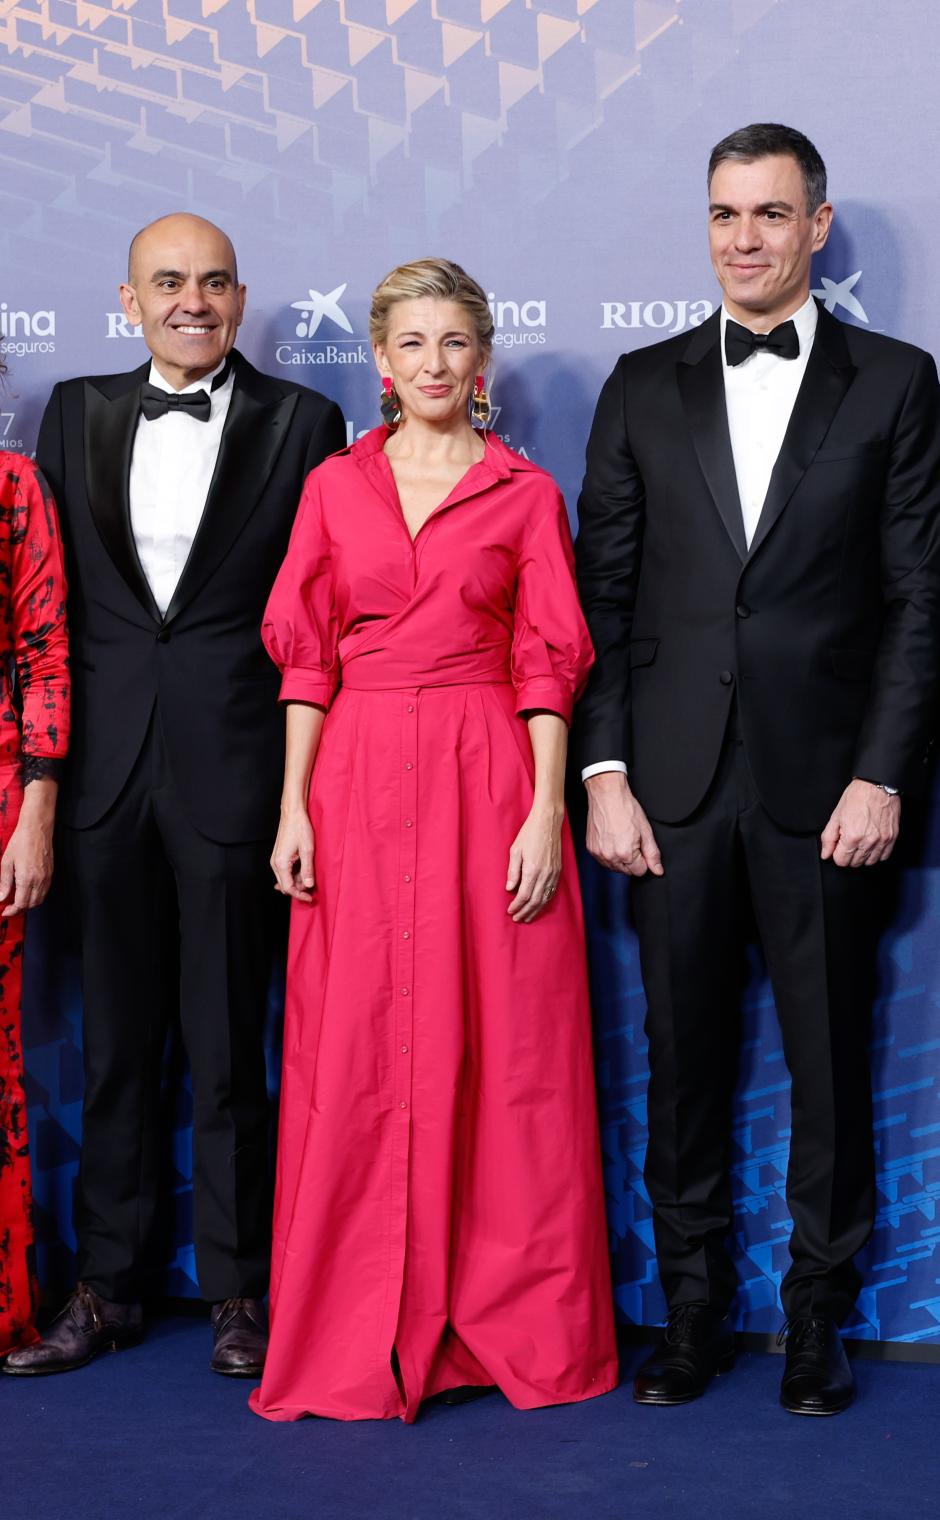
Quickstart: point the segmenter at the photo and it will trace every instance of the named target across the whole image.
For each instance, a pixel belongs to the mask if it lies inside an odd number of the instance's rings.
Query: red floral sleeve
[[[38,762],[63,759],[68,746],[69,706],[68,644],[65,614],[66,586],[63,555],[55,505],[50,489],[38,468],[26,459],[15,459],[7,477],[13,487],[10,532],[10,559],[8,628],[15,671],[22,702],[21,750],[25,782],[46,771]]]

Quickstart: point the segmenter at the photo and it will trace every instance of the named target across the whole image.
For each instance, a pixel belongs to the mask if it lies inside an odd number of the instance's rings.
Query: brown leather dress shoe
[[[142,1312],[140,1304],[119,1304],[105,1300],[86,1284],[79,1283],[64,1307],[37,1343],[13,1352],[4,1361],[2,1370],[10,1376],[39,1376],[71,1371],[86,1365],[102,1352],[120,1350],[139,1344],[143,1333]]]
[[[267,1314],[262,1300],[251,1298],[231,1298],[212,1306],[211,1316],[214,1338],[213,1354],[210,1363],[210,1369],[222,1375],[258,1378],[262,1374],[268,1341]]]

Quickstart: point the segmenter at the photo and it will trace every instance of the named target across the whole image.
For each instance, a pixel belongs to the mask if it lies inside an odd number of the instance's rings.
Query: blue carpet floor
[[[696,1404],[673,1410],[640,1409],[630,1398],[629,1379],[643,1349],[627,1351],[622,1388],[589,1404],[518,1414],[498,1394],[462,1407],[429,1406],[413,1428],[394,1422],[269,1424],[248,1413],[245,1400],[252,1385],[211,1375],[206,1369],[208,1330],[204,1323],[180,1316],[155,1324],[142,1348],[102,1358],[77,1374],[29,1381],[0,1377],[1,1513],[10,1520],[387,1520],[681,1520],[932,1520],[940,1518],[940,1365],[855,1363],[860,1398],[848,1413],[831,1420],[796,1418],[777,1407],[780,1358],[748,1354]]]

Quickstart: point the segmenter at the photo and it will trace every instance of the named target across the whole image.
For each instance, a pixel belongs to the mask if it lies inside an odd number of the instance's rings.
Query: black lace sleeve
[[[52,779],[61,783],[64,771],[65,762],[64,758],[46,757],[30,755],[23,755],[21,766],[22,783],[24,787],[38,779]]]

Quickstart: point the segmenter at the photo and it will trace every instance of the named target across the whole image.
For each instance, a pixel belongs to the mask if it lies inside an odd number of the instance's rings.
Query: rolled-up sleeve
[[[316,471],[306,481],[286,556],[271,591],[262,626],[262,638],[268,653],[282,673],[280,700],[302,702],[328,708],[339,683],[338,634],[331,561],[331,546],[323,521]]]
[[[553,510],[535,523],[523,548],[518,573],[512,653],[512,677],[516,692],[516,710],[518,714],[541,710],[555,712],[569,724],[575,700],[583,689],[595,655],[576,591],[571,533],[563,500],[557,492]]]

